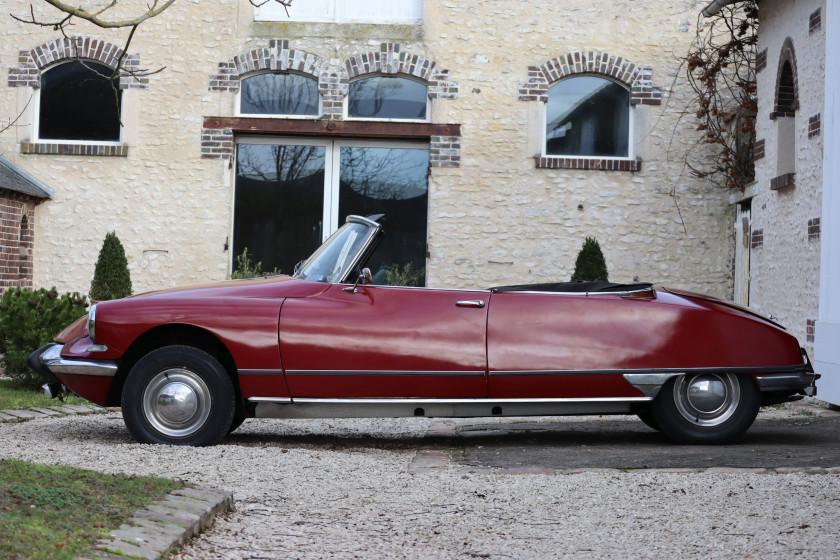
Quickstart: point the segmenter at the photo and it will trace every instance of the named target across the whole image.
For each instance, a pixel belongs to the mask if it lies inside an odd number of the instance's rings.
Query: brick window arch
[[[629,106],[661,104],[662,95],[661,88],[652,86],[653,72],[651,68],[643,68],[621,57],[598,51],[575,51],[550,59],[537,66],[528,66],[528,81],[519,85],[519,100],[549,103],[549,90],[559,82],[577,77],[594,76],[620,84],[629,91]],[[536,167],[638,171],[641,167],[641,159],[631,157],[570,157],[566,155],[539,154],[535,157]]]
[[[140,54],[128,54],[124,56],[121,48],[109,42],[89,37],[66,37],[50,41],[30,49],[19,52],[18,66],[9,70],[8,85],[12,87],[31,87],[40,91],[44,85],[44,77],[53,70],[60,71],[63,64],[65,70],[76,64],[87,61],[100,68],[113,70],[119,65],[121,57],[123,67],[130,72],[119,75],[119,89],[149,89],[149,76],[131,74],[131,71],[140,70]],[[118,142],[102,143],[97,140],[92,141],[69,139],[47,138],[40,141],[26,141],[22,143],[22,153],[122,156],[127,155],[128,147]]]
[[[798,98],[798,83],[796,67],[796,58],[792,39],[788,36],[784,42],[780,53],[775,92],[774,113],[774,117],[793,117],[799,105]]]
[[[771,179],[770,188],[776,190],[795,186],[796,160],[796,112],[798,108],[798,86],[796,57],[792,39],[788,36],[783,43],[780,53],[776,81],[774,101],[774,110],[771,114],[771,119],[775,119],[776,139],[776,176]]]

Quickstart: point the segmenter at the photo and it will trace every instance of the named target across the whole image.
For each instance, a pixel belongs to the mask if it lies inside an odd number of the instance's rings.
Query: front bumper
[[[806,350],[803,348],[800,348],[803,359],[803,371],[761,375],[756,376],[756,382],[761,392],[778,394],[782,393],[803,395],[808,396],[816,396],[817,393],[816,382],[821,376],[815,373],[813,367]]]
[[[58,343],[50,343],[40,348],[29,355],[27,362],[30,367],[51,383],[56,383],[60,382],[55,374],[65,374],[114,377],[118,368],[116,361],[106,360],[89,360],[82,358],[66,358],[61,356],[62,345]]]

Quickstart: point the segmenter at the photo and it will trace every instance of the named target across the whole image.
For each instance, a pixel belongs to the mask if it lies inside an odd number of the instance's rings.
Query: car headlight
[[[95,323],[96,309],[97,305],[95,304],[91,306],[88,315],[87,328],[91,341],[95,344]]]

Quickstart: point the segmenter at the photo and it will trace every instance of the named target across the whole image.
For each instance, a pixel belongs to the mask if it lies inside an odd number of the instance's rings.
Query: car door
[[[285,300],[278,327],[281,357],[292,397],[333,398],[359,398],[380,397],[403,398],[462,398],[487,397],[486,327],[490,292],[445,290],[388,286],[335,284],[316,297]]]

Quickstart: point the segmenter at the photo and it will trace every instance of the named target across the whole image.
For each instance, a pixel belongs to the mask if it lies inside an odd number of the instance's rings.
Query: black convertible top
[[[647,289],[651,287],[652,283],[642,283],[622,284],[599,281],[591,281],[589,282],[572,282],[550,283],[520,285],[502,286],[490,288],[490,292],[519,292],[524,291],[547,292],[572,292],[576,293],[589,292],[623,292],[641,290]]]

